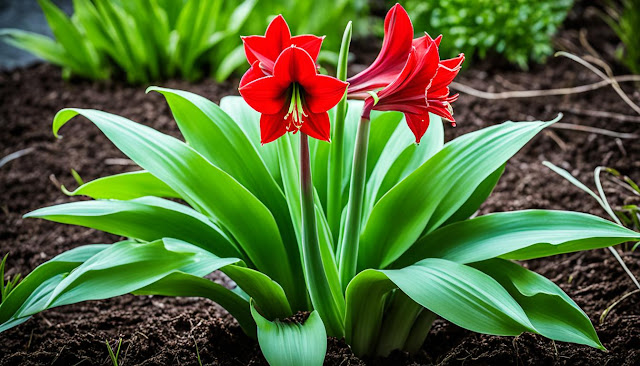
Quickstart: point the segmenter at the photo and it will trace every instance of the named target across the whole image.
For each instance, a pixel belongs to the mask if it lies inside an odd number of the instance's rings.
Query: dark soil
[[[78,119],[63,129],[64,139],[55,141],[51,132],[51,119],[60,108],[72,106],[98,109],[122,115],[178,137],[178,130],[162,97],[144,93],[144,86],[126,86],[120,83],[98,84],[82,81],[62,82],[59,69],[45,64],[29,68],[0,74],[0,157],[28,148],[33,151],[0,167],[0,253],[10,252],[8,272],[26,274],[39,264],[68,249],[90,243],[112,243],[120,238],[99,231],[36,220],[22,220],[23,214],[37,208],[79,199],[64,196],[58,186],[76,187],[69,169],[76,169],[85,181],[108,175],[136,169],[91,123]],[[203,364],[238,365],[266,365],[255,341],[248,339],[225,311],[209,300],[126,296],[114,299],[93,301],[46,311],[22,325],[0,334],[0,365],[110,365],[105,340],[113,346],[122,338],[121,365],[198,365],[197,349]],[[601,325],[598,320],[604,308],[635,287],[608,251],[597,250],[526,262],[527,266],[559,284],[588,314],[608,352],[565,343],[557,343],[528,333],[515,338],[479,335],[438,319],[422,351],[412,356],[397,352],[385,360],[361,360],[354,356],[343,342],[330,339],[326,365],[387,364],[391,365],[454,364],[489,364],[536,365],[540,364],[631,365],[640,364],[640,293],[623,300]],[[546,159],[570,171],[592,187],[594,167],[607,165],[640,181],[640,144],[635,140],[624,140],[588,133],[554,129],[542,133],[510,161],[498,187],[482,208],[482,213],[532,208],[565,209],[604,215],[593,199],[540,164]],[[609,87],[571,96],[489,101],[462,94],[455,106],[458,129],[447,128],[447,139],[506,120],[548,120],[565,111],[564,123],[604,128],[622,132],[640,133],[639,123],[577,115],[593,109],[632,115],[633,111]],[[600,81],[587,70],[567,59],[553,59],[526,72],[509,68],[499,69],[490,61],[474,64],[457,80],[476,89],[494,91],[540,89],[576,86]],[[236,94],[236,82],[217,84],[207,80],[198,84],[170,81],[160,85],[195,92],[217,102],[224,95]],[[590,16],[587,38],[595,50],[604,55],[612,55],[617,38],[605,27]],[[583,9],[578,7],[557,39],[560,47],[586,49],[578,42]],[[615,207],[639,201],[612,183],[604,185]],[[633,272],[640,275],[640,253],[625,252],[624,257]],[[627,84],[624,88],[635,102],[640,102],[640,91]],[[214,273],[213,279],[225,281]],[[362,50],[371,51],[361,43]]]

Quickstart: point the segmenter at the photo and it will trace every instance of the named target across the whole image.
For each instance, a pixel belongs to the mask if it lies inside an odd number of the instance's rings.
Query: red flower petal
[[[264,72],[259,66],[259,61],[255,61],[251,66],[245,73],[241,79],[239,85],[240,88],[249,83],[263,77],[267,76]]]
[[[428,113],[420,114],[415,114],[405,113],[405,119],[409,128],[413,133],[416,139],[416,143],[420,143],[421,139],[427,130],[430,122]]]
[[[325,36],[320,37],[313,35],[299,35],[291,38],[288,46],[291,45],[299,47],[307,51],[313,60],[316,62]]]
[[[308,53],[303,49],[295,46],[291,46],[283,51],[282,52],[276,61],[274,68],[274,75],[281,84],[288,84],[308,79],[317,75],[316,65],[314,61]]]
[[[349,83],[343,82],[336,78],[324,75],[316,75],[316,76],[300,81],[300,82],[305,94],[305,102],[311,112],[316,113],[326,112],[338,103],[343,97]]]
[[[274,114],[262,114],[260,119],[261,141],[262,145],[273,141],[284,135],[287,131],[287,125],[284,120],[284,116],[286,112],[286,109],[284,109],[278,113]]]
[[[315,113],[307,112],[307,116],[304,118],[304,122],[301,127],[300,131],[306,134],[311,137],[321,140],[326,141],[330,141],[330,122],[329,117],[327,112]]]
[[[445,105],[445,102],[437,101],[429,101],[428,111],[441,117],[446,120],[451,122],[455,122],[455,120],[448,105]]]
[[[290,44],[291,34],[288,26],[282,15],[277,15],[270,23],[265,33],[265,36],[250,36],[242,38],[244,44],[245,54],[249,63],[252,64],[256,61],[260,61],[269,70],[273,69],[273,64],[282,50]]]
[[[266,76],[253,81],[238,89],[244,99],[252,108],[261,113],[266,114],[274,114],[282,110],[284,105],[288,105],[287,95],[289,83],[283,83],[273,76]]]
[[[349,90],[349,94],[356,95],[364,91],[376,89],[385,86],[391,82],[402,69],[406,61],[412,46],[413,34],[413,27],[410,19],[404,8],[401,5],[397,4],[390,9],[385,18],[385,33],[382,48],[376,60],[365,70],[349,79],[350,85]]]

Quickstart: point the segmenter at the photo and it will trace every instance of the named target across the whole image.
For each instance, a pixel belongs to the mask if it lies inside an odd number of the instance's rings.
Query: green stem
[[[347,92],[338,104],[336,108],[336,116],[332,127],[333,133],[332,143],[330,149],[330,156],[327,204],[327,218],[329,226],[334,237],[337,241],[339,234],[342,209],[342,191],[344,148],[344,122],[346,117],[347,107]],[[343,35],[337,68],[337,78],[343,81],[347,79],[348,53],[352,32],[352,23],[349,21]]]
[[[367,154],[370,130],[370,120],[362,116],[357,132],[351,178],[346,220],[345,225],[344,234],[340,241],[339,249],[340,251],[339,268],[341,284],[344,291],[351,280],[356,274],[358,256],[360,232],[366,175],[366,166]]]
[[[302,217],[302,244],[304,272],[313,306],[319,313],[327,329],[328,335],[339,337],[344,335],[344,321],[332,293],[324,268],[319,244],[314,201],[314,193],[311,174],[311,169],[308,136],[300,131],[300,193]]]

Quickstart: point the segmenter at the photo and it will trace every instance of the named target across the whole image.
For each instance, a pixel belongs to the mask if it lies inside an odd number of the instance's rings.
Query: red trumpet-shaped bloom
[[[390,9],[385,18],[383,45],[379,54],[373,63],[365,70],[347,80],[350,84],[348,91],[351,98],[360,99],[366,99],[368,96],[367,91],[375,90],[383,87],[391,83],[402,70],[412,49],[412,43],[414,31],[411,21],[406,11],[400,4],[397,4]]]
[[[262,145],[273,141],[288,132],[295,132],[300,131],[319,140],[330,141],[330,124],[327,111],[337,104],[343,97],[348,84],[333,77],[318,74],[315,62],[311,55],[305,50],[296,46],[289,46],[279,55],[274,64],[272,75],[261,77],[245,84],[239,90],[241,95],[252,108],[261,113],[260,125]]]
[[[279,15],[272,20],[267,29],[264,36],[252,36],[242,37],[246,57],[251,67],[245,74],[241,80],[240,85],[241,87],[250,82],[262,77],[273,74],[275,62],[284,49],[294,45],[305,50],[315,62],[318,56],[324,37],[320,37],[313,35],[300,35],[292,37],[289,27],[282,15]]]
[[[404,112],[407,124],[416,137],[416,143],[420,142],[429,125],[429,111],[455,124],[451,103],[457,99],[458,95],[451,95],[448,87],[458,73],[464,60],[464,54],[449,60],[440,60],[438,50],[441,36],[434,40],[428,34],[413,41],[413,45],[403,68],[393,81],[381,90],[365,100],[363,117],[368,118],[371,110],[391,111],[389,110]]]

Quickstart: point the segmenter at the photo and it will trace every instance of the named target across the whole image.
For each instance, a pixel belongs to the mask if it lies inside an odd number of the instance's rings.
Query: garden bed
[[[161,95],[143,93],[146,86],[127,86],[121,83],[63,82],[58,69],[44,64],[0,74],[0,157],[28,148],[27,154],[0,167],[0,253],[11,252],[8,261],[9,273],[29,273],[33,268],[63,251],[87,243],[113,243],[120,238],[94,230],[21,217],[33,209],[83,198],[69,198],[60,192],[59,183],[71,188],[77,186],[69,170],[74,169],[86,180],[137,169],[95,127],[86,122],[73,123],[61,130],[64,138],[56,141],[51,132],[52,116],[63,107],[93,108],[115,113],[178,137],[179,132]],[[129,295],[114,299],[95,301],[45,311],[22,325],[0,334],[0,365],[69,365],[110,364],[105,339],[113,346],[120,337],[122,341],[121,365],[198,364],[198,352],[203,364],[244,365],[266,365],[256,342],[245,336],[230,316],[211,301],[191,298],[137,297]],[[413,357],[397,352],[385,360],[359,360],[341,341],[330,340],[326,365],[392,364],[589,364],[632,365],[640,363],[640,293],[626,299],[599,325],[599,318],[604,308],[635,287],[608,251],[598,250],[527,262],[527,266],[557,283],[588,314],[609,353],[578,345],[559,343],[529,333],[516,338],[479,335],[437,319],[422,351]],[[542,132],[507,164],[505,173],[493,194],[481,208],[482,213],[532,208],[572,210],[604,215],[595,201],[541,164],[545,159],[563,167],[591,185],[593,169],[600,164],[612,167],[636,180],[640,180],[640,144],[635,140],[619,140],[603,135],[557,129]],[[446,127],[446,140],[506,120],[549,120],[564,110],[563,123],[604,128],[621,132],[640,133],[640,123],[576,115],[576,111],[598,110],[630,114],[630,109],[610,87],[582,94],[524,99],[486,100],[462,94],[455,107],[458,128]],[[498,68],[490,62],[473,64],[456,81],[481,90],[497,91],[558,88],[594,83],[600,80],[581,66],[566,59],[553,59],[545,65],[533,67],[529,72]],[[237,80],[218,85],[208,80],[198,84],[170,81],[159,85],[192,91],[217,102],[224,96],[237,93]],[[586,37],[601,54],[612,54],[615,37],[607,28],[596,24]],[[578,45],[579,8],[558,38]],[[622,190],[610,184],[606,188],[614,204],[631,203]],[[640,274],[640,254],[628,252],[623,256],[634,273]],[[640,102],[640,91],[626,87],[634,101]],[[210,278],[225,282],[216,273]]]

